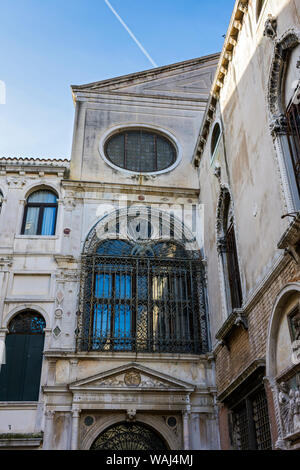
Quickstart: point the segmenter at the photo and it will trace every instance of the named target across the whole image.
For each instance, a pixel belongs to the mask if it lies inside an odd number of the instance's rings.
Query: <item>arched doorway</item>
[[[139,423],[122,422],[112,426],[99,435],[91,446],[91,450],[141,450],[139,451],[148,450],[168,450],[167,445],[159,435],[146,425]]]
[[[7,335],[5,344],[6,350],[6,363],[2,366],[0,376],[0,401],[38,401],[40,384],[40,379],[42,363],[42,356],[44,344],[44,335],[43,331],[46,326],[44,318],[37,312],[30,310],[26,310],[15,316],[11,321],[8,328],[9,332]]]

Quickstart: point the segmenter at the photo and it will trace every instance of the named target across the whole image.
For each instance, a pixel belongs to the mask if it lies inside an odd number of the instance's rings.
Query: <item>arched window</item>
[[[120,168],[135,172],[156,172],[164,170],[172,166],[176,160],[177,154],[174,144],[167,138],[161,134],[143,129],[133,129],[122,131],[109,137],[105,144],[105,153],[106,157],[111,163]]]
[[[230,313],[233,309],[242,307],[242,293],[239,267],[235,233],[232,206],[230,195],[227,190],[223,191],[221,200],[222,202],[222,212],[219,224],[219,237],[218,244],[219,250],[222,260],[226,293],[228,310]]]
[[[213,130],[211,140],[211,158],[213,159],[217,146],[218,145],[221,134],[221,129],[219,123],[216,123]]]
[[[81,349],[86,350],[150,352],[200,353],[202,349],[200,304],[201,288],[201,264],[199,259],[192,259],[182,246],[174,242],[162,242],[141,244],[120,240],[108,240],[100,243],[95,254],[83,256],[83,268],[85,276],[82,301],[83,317],[81,338]]]
[[[274,140],[281,171],[283,187],[286,201],[287,212],[299,211],[300,207],[300,99],[300,85],[297,64],[299,60],[300,48],[300,38],[296,31],[292,30],[288,30],[281,38],[280,40],[275,42],[271,71],[269,79],[269,85],[268,100],[271,120],[270,120],[272,136]]]
[[[29,310],[19,313],[19,314],[13,318],[9,325],[9,332],[6,338],[6,363],[2,366],[0,376],[0,401],[37,401],[39,396],[41,368],[42,366],[42,356],[44,344],[44,335],[43,331],[46,325],[44,319],[39,313]]]
[[[40,190],[33,193],[28,197],[25,208],[21,234],[27,235],[54,235],[55,233],[57,210],[57,198],[56,194],[48,190]]]

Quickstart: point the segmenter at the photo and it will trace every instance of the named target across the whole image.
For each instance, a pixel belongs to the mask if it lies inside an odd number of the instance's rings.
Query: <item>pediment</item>
[[[205,99],[209,92],[213,79],[217,64],[218,54],[210,56],[154,69],[125,76],[79,86],[72,86],[74,96],[78,93],[105,94],[109,93],[116,94],[125,94],[134,95],[174,97],[186,99]]]
[[[166,374],[161,373],[136,363],[132,363],[98,374],[94,376],[77,381],[69,385],[69,389],[73,391],[87,392],[107,390],[136,390],[151,391],[156,390],[170,392],[170,391],[187,392],[194,390],[194,385],[174,378]]]

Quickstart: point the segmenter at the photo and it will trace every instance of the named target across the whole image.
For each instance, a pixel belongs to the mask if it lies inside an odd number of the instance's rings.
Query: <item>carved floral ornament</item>
[[[286,134],[287,128],[287,123],[284,111],[284,108],[282,100],[282,93],[287,60],[290,52],[300,44],[300,32],[290,29],[282,37],[275,42],[270,74],[268,88],[268,102],[270,113],[270,128],[273,136],[284,134]]]

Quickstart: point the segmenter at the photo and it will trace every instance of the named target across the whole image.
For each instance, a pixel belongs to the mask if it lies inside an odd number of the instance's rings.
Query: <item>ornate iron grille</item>
[[[247,411],[246,406],[243,406],[242,408],[238,410],[235,414],[235,428],[234,426],[235,437],[234,435],[236,445],[239,451],[240,450],[245,450],[249,449],[249,425]]]
[[[91,450],[141,450],[139,451],[148,450],[167,450],[167,446],[157,434],[150,429],[141,424],[124,422],[113,426],[100,435],[92,445]]]
[[[11,321],[9,325],[9,333],[20,334],[43,334],[43,331],[46,325],[44,318],[38,313],[33,311],[23,311],[14,317]]]
[[[241,450],[268,450],[272,449],[270,429],[268,412],[267,401],[264,389],[260,389],[253,394],[242,401],[241,405],[233,411],[233,442],[236,449]]]
[[[131,248],[133,253],[139,252],[140,256],[127,256],[131,244],[117,240],[111,245],[110,251],[119,251],[115,249],[117,242],[124,256],[108,255],[107,250],[99,248],[99,253],[84,256],[82,262],[82,320],[79,335],[79,346],[81,350],[189,353],[198,354],[207,350],[205,304],[202,277],[202,268],[200,260],[171,258],[175,250],[158,248],[159,244],[143,249]],[[157,251],[171,257],[162,258],[154,256]]]
[[[295,175],[296,182],[299,194],[300,196],[300,104],[292,104],[289,108],[287,112],[288,134],[288,138],[291,156],[292,161]]]
[[[269,422],[268,413],[267,400],[264,391],[259,391],[253,399],[253,417],[255,426],[257,445],[258,450],[271,450],[272,448],[270,429]]]

